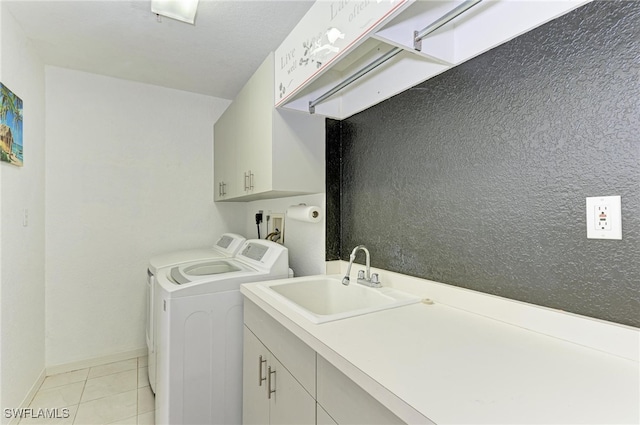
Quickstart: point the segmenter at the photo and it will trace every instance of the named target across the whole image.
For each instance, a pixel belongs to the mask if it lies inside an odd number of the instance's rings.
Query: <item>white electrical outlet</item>
[[[601,205],[595,205],[595,221],[596,219],[595,226],[596,230],[604,230],[608,231],[612,230],[612,223],[610,209],[606,203]]]
[[[605,197],[590,197],[586,198],[586,210],[587,238],[592,239],[609,239],[622,240],[621,217],[621,196],[607,196]]]

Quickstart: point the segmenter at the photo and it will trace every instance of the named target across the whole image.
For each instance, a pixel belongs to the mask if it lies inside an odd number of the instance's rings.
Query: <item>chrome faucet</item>
[[[349,285],[350,281],[350,271],[356,256],[357,252],[360,250],[364,251],[365,255],[366,267],[366,275],[364,270],[360,270],[358,273],[357,283],[372,287],[376,287],[377,288],[382,286],[379,280],[378,274],[376,273],[370,274],[370,254],[368,249],[363,245],[357,245],[353,250],[350,255],[350,261],[345,275],[342,280],[342,285]]]

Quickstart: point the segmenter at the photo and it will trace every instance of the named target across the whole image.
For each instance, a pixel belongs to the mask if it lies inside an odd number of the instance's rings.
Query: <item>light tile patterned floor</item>
[[[46,377],[29,407],[35,411],[39,409],[57,410],[59,418],[23,418],[18,424],[23,425],[34,424],[43,425],[64,425],[123,424],[128,425],[143,424],[154,425],[154,395],[150,389],[147,374],[147,357],[140,357]]]

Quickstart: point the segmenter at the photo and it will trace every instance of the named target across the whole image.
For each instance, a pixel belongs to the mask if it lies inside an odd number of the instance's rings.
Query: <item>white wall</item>
[[[213,244],[219,234],[225,231],[243,232],[245,223],[245,206],[241,204],[213,204],[213,124],[230,102],[226,100],[53,67],[46,67],[47,142],[46,235],[47,363],[48,367],[144,348],[145,277],[148,258],[158,253]]]
[[[323,220],[318,223],[309,223],[293,220],[285,217],[285,245],[289,251],[289,263],[296,276],[303,276],[325,274],[325,193],[318,194],[257,201],[248,203],[245,236],[250,239],[257,238],[257,229],[255,221],[255,213],[262,209],[264,216],[260,234],[263,239],[266,235],[266,215],[270,213],[285,213],[288,206],[302,204],[321,206],[323,213]]]
[[[44,192],[45,108],[44,65],[35,53],[12,15],[0,1],[1,54],[0,81],[23,100],[24,167],[20,168],[6,163],[0,163],[1,258],[0,287],[0,379],[0,407],[5,408],[17,408],[23,406],[25,399],[41,377],[45,367],[45,308],[44,299],[45,285],[44,256],[45,247],[44,212]],[[23,211],[28,210],[28,227],[23,226]],[[8,423],[3,412],[1,422]]]
[[[3,392],[3,368],[2,353],[3,349],[2,336],[1,334],[2,330],[2,288],[3,284],[2,273],[2,226],[0,223],[0,406],[4,406],[2,394]],[[0,1],[0,83],[2,80],[2,46],[3,42],[2,29],[7,27],[3,23],[3,12],[4,6]],[[2,174],[0,171],[0,217],[2,217]],[[8,420],[0,420],[0,423],[4,423]]]

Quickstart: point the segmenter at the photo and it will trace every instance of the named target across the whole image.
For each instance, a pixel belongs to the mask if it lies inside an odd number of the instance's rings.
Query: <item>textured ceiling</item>
[[[278,1],[272,0],[252,1],[234,0],[230,1],[200,0],[195,26],[165,18],[158,19],[150,10],[150,0],[70,1],[20,1],[2,0],[47,64],[229,99],[233,98],[269,53],[276,49],[311,6],[313,1]]]

